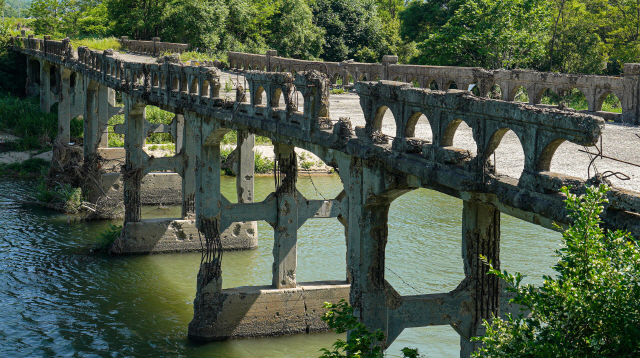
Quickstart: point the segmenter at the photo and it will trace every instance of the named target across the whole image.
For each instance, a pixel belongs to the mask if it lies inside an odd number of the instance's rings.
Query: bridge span
[[[327,328],[320,320],[322,303],[348,297],[356,316],[370,328],[384,330],[388,346],[405,328],[449,324],[460,334],[461,357],[468,357],[477,346],[469,338],[483,333],[482,320],[518,309],[509,305],[503,282],[486,275],[487,268],[478,258],[482,254],[500,268],[500,215],[504,213],[551,229],[554,223],[569,224],[560,188],[571,184],[573,192],[583,193],[586,185],[602,181],[599,176],[585,180],[549,171],[555,151],[565,141],[592,148],[600,140],[606,122],[598,116],[483,98],[458,90],[439,91],[417,88],[407,83],[383,80],[355,82],[366,125],[354,127],[348,118],[332,118],[330,110],[330,76],[313,69],[285,72],[246,71],[247,90],[238,86],[234,100],[220,96],[220,71],[211,63],[194,63],[134,61],[109,51],[94,51],[82,46],[75,51],[67,41],[18,37],[12,39],[14,50],[24,54],[30,80],[38,77],[42,107],[46,111],[55,100],[59,103],[60,141],[69,142],[69,119],[80,114],[84,119],[84,162],[100,161],[100,145],[109,117],[122,111],[126,121],[115,130],[125,134],[125,163],[121,171],[125,206],[124,233],[116,244],[120,252],[154,252],[153,247],[184,242],[204,247],[197,285],[193,319],[189,326],[189,338],[202,341],[319,331]],[[433,294],[402,296],[385,280],[385,246],[387,242],[389,208],[394,199],[417,188],[428,188],[463,200],[461,236],[465,278],[453,291]],[[336,281],[307,283],[296,281],[297,230],[310,218],[336,218],[345,226],[347,273]],[[251,248],[258,244],[255,222],[262,220],[274,227],[272,285],[222,289],[222,249]],[[141,192],[144,176],[170,171],[181,177],[183,218],[161,220],[141,219]],[[296,189],[297,165],[296,147],[312,152],[336,170],[345,188],[337,197],[324,200],[308,200]],[[640,237],[640,192],[613,188],[603,220],[607,227],[625,229]],[[275,146],[275,190],[263,202],[253,202],[254,135],[270,137]],[[510,129],[518,136],[525,154],[524,169],[518,180],[497,175],[490,157]],[[227,198],[220,192],[220,141],[229,130],[238,130],[237,198]],[[150,132],[170,132],[177,140],[177,155],[166,158],[149,157],[143,149],[144,140]],[[453,147],[453,135],[463,121],[471,128],[477,146],[475,154]],[[155,126],[145,120],[145,108],[149,104],[177,114],[172,125]],[[426,115],[434,137],[429,141],[413,137],[419,116]],[[396,120],[396,136],[381,134],[382,117],[388,109]],[[115,91],[122,93],[124,108],[115,107]],[[640,74],[640,64],[627,67]],[[303,106],[293,98],[301,92]],[[638,88],[637,76],[628,79]]]

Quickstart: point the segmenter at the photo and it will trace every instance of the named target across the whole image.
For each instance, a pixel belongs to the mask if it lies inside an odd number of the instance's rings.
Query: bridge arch
[[[454,80],[450,80],[448,81],[447,81],[444,87],[444,90],[447,91],[453,89],[458,89],[458,86]]]
[[[621,111],[622,96],[618,96],[615,92],[609,91],[599,96],[596,102],[595,109],[597,111],[615,112],[610,110],[620,108]],[[603,109],[606,102],[607,108]]]
[[[406,125],[405,134],[406,137],[414,137],[423,139],[428,140],[431,142],[433,141],[433,131],[431,123],[428,119],[426,115],[419,111],[412,111],[411,115],[410,115]]]
[[[194,77],[191,82],[191,84],[189,90],[189,94],[198,94],[198,79],[195,77]]]
[[[524,170],[525,164],[525,157],[523,143],[522,139],[519,134],[510,128],[506,127],[501,127],[492,134],[485,148],[484,155],[484,162],[490,164],[495,174],[506,175],[515,178],[519,178]]]
[[[399,136],[397,130],[400,126],[397,118],[402,118],[396,115],[392,109],[385,105],[381,105],[375,110],[372,125],[372,129],[375,131],[380,131],[381,133],[394,138]]]

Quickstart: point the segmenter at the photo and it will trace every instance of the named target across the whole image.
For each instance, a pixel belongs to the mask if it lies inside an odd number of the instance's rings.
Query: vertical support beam
[[[180,152],[183,147],[184,143],[185,134],[184,129],[185,125],[184,116],[181,114],[176,114],[174,119],[176,122],[175,129],[175,133],[172,133],[174,137],[175,143],[175,150],[176,154]]]
[[[462,236],[462,256],[464,265],[465,279],[470,285],[470,291],[473,304],[469,308],[471,312],[470,320],[463,322],[461,326],[455,328],[461,336],[461,358],[470,357],[472,352],[482,345],[478,342],[471,342],[470,338],[484,334],[483,319],[490,320],[493,315],[498,315],[500,311],[500,294],[502,290],[500,281],[495,275],[487,275],[488,267],[480,260],[480,255],[484,256],[493,264],[496,269],[500,269],[500,213],[495,207],[480,203],[464,201],[463,205]]]
[[[50,84],[50,64],[43,60],[40,63],[40,107],[42,112],[49,113],[51,105]]]
[[[296,278],[297,260],[297,231],[299,226],[298,217],[298,208],[296,184],[297,176],[297,162],[294,147],[279,143],[274,143],[274,149],[278,166],[278,170],[274,173],[278,186],[276,191],[277,203],[277,221],[274,230],[274,241],[273,254],[274,258],[272,284],[274,288],[292,288],[297,286]]]
[[[353,159],[349,172],[349,176],[345,183],[345,189],[349,196],[349,207],[347,235],[347,269],[351,280],[350,303],[354,308],[354,316],[371,329],[385,329],[387,321],[385,296],[386,286],[384,277],[385,265],[385,251],[388,234],[388,213],[390,205],[389,200],[379,197],[367,203],[367,197],[374,198],[370,193],[377,192],[376,188],[382,179],[374,172],[368,168],[362,166],[360,159]]]
[[[237,135],[238,139],[237,146],[238,164],[236,180],[236,186],[238,199],[238,203],[252,203],[254,200],[254,187],[255,165],[255,156],[254,152],[255,140],[255,134],[244,131],[238,131]]]
[[[179,152],[178,146],[180,143],[180,150],[182,151],[183,163],[183,173],[181,173],[182,181],[182,218],[187,218],[195,216],[196,170],[196,148],[199,148],[199,142],[196,147],[196,137],[194,129],[192,127],[192,123],[185,121],[184,115],[176,115],[176,120],[179,120],[177,133],[181,133],[176,143],[176,152]],[[182,122],[182,128],[179,127]]]
[[[115,90],[103,85],[100,85],[98,91],[98,120],[99,126],[98,131],[100,137],[99,142],[99,148],[108,148],[108,123],[110,111],[110,108],[115,107]]]
[[[624,64],[624,91],[622,101],[622,119],[623,123],[640,124],[640,64],[637,63],[633,64]]]
[[[62,71],[61,80],[61,90],[58,111],[58,137],[62,143],[67,144],[70,140],[70,131],[71,109],[72,91],[70,84],[71,71],[65,69]]]
[[[97,144],[98,119],[97,104],[97,97],[98,91],[96,83],[90,80],[86,80],[84,86],[86,89],[86,96],[83,119],[84,129],[83,141],[85,162],[90,162],[96,154]]]
[[[141,202],[140,197],[141,185],[143,174],[145,154],[143,150],[145,111],[146,105],[123,93],[123,99],[125,106],[125,120],[126,130],[124,142],[126,157],[125,170],[123,174],[124,186],[125,223],[132,222],[139,222],[141,219]]]

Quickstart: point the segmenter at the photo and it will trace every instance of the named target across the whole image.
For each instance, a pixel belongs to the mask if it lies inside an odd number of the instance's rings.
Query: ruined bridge
[[[140,245],[169,245],[166,232],[178,230],[184,240],[199,246],[198,232],[206,248],[198,277],[193,320],[189,326],[189,337],[202,341],[308,332],[327,329],[319,318],[323,301],[335,301],[348,296],[357,317],[369,327],[385,331],[388,346],[405,328],[433,325],[450,325],[461,335],[461,357],[468,357],[477,346],[469,338],[482,333],[482,320],[517,309],[508,305],[503,283],[488,275],[478,256],[483,255],[499,267],[501,212],[551,229],[553,222],[568,224],[560,187],[572,184],[574,192],[583,192],[587,181],[550,172],[550,164],[556,149],[565,141],[592,147],[604,129],[604,120],[597,116],[476,97],[466,91],[452,90],[446,92],[415,88],[411,84],[388,81],[354,83],[367,124],[353,128],[348,118],[333,119],[329,112],[330,79],[319,71],[279,72],[247,71],[248,92],[239,87],[235,99],[220,97],[220,72],[210,64],[148,63],[124,60],[112,51],[96,52],[80,46],[75,53],[68,41],[13,37],[14,50],[26,55],[27,71],[32,79],[38,64],[43,109],[58,100],[61,140],[69,141],[69,121],[76,112],[84,117],[84,154],[87,160],[97,157],[108,117],[124,111],[125,123],[116,130],[125,133],[126,162],[122,170],[125,210],[125,230],[118,244],[120,252],[142,252]],[[461,238],[465,278],[454,291],[435,294],[400,296],[385,279],[385,249],[388,231],[388,213],[391,202],[403,194],[419,188],[431,189],[463,200]],[[336,218],[345,226],[348,281],[304,283],[296,282],[297,231],[308,218]],[[246,231],[255,236],[243,248],[256,245],[255,221],[264,220],[274,228],[273,277],[271,286],[222,289],[221,254],[231,237],[228,231]],[[183,218],[162,220],[141,220],[141,184],[145,176],[157,171],[172,171],[181,177]],[[297,168],[294,147],[306,149],[337,170],[345,189],[332,200],[307,200],[296,188]],[[269,136],[275,145],[277,189],[261,202],[253,202],[254,135]],[[630,230],[636,237],[640,232],[640,193],[613,188],[603,220],[608,227]],[[490,156],[508,130],[515,132],[523,146],[526,164],[519,180],[496,175]],[[237,203],[233,203],[220,192],[220,141],[229,130],[238,130]],[[178,154],[169,158],[152,158],[142,150],[146,134],[155,131],[172,132],[177,139]],[[454,134],[463,121],[472,129],[478,155],[452,147]],[[172,126],[155,126],[145,121],[145,108],[149,104],[177,114]],[[426,115],[433,134],[432,142],[413,137],[418,116]],[[382,116],[387,107],[395,116],[397,132],[394,138],[380,133]],[[125,108],[113,106],[113,91],[121,92]],[[299,109],[293,96],[300,91],[305,104]],[[195,213],[195,228],[187,229]]]

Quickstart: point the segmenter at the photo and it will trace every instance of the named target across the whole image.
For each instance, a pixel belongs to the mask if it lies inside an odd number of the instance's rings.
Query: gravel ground
[[[607,123],[602,137],[603,149],[603,154],[612,157],[629,162],[640,164],[640,127],[617,124]],[[587,170],[590,160],[588,155],[578,151],[585,148],[566,141],[560,146],[555,154],[551,164],[551,171],[585,179],[589,178]],[[504,137],[495,154],[497,173],[515,178],[519,178],[524,167],[524,152],[517,136],[511,130]],[[333,120],[342,117],[350,117],[353,125],[364,126],[365,122],[357,94],[349,93],[330,96],[330,113]],[[626,189],[640,191],[640,167],[630,165],[606,159],[598,158],[594,163],[600,174],[609,171],[625,173],[631,180],[621,180],[614,177],[609,178],[614,185]],[[471,129],[462,122],[454,138],[454,146],[460,148],[467,149],[475,154],[476,146],[472,136]],[[426,117],[422,115],[416,127],[416,138],[431,139],[431,132],[428,126]],[[395,136],[395,124],[391,112],[387,110],[383,122],[383,133]],[[223,84],[222,95],[235,96],[235,92],[224,93],[224,83],[230,79],[236,80],[236,75],[223,71],[221,78]],[[281,97],[281,106],[285,105]],[[591,176],[595,173],[592,167]],[[301,108],[303,103],[298,103]]]

